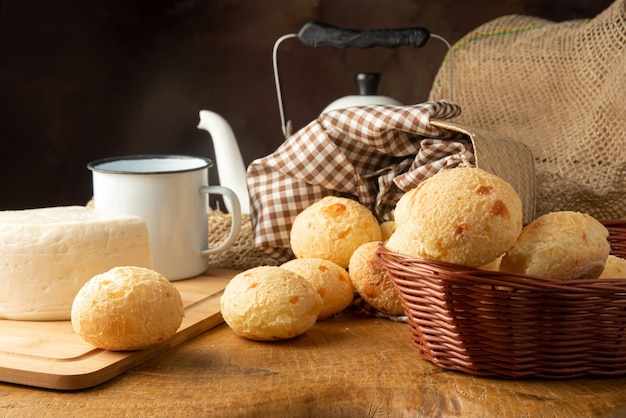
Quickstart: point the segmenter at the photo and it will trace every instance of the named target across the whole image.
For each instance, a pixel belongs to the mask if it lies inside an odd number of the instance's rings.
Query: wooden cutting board
[[[226,285],[238,271],[221,269],[210,269],[204,275],[189,279],[174,282],[182,297],[185,308],[185,317],[177,333],[171,339],[149,349],[129,352],[117,352],[99,349],[85,342],[74,332],[70,321],[22,321],[0,320],[0,381],[52,389],[71,390],[82,389],[94,386],[113,378],[145,361],[154,357],[223,322],[220,311],[220,297]]]

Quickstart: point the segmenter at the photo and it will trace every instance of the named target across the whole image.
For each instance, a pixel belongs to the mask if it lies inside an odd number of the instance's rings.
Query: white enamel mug
[[[208,169],[213,164],[210,160],[199,157],[168,155],[138,155],[110,158],[90,162],[87,167],[92,171],[93,183],[93,201],[95,210],[110,213],[134,215],[143,218],[147,225],[153,261],[153,269],[172,281],[193,277],[203,273],[208,267],[208,255],[220,252],[232,246],[239,233],[241,224],[240,204],[234,192],[226,187],[208,185]],[[230,203],[232,219],[231,229],[226,239],[216,247],[208,248],[208,194],[220,194]]]

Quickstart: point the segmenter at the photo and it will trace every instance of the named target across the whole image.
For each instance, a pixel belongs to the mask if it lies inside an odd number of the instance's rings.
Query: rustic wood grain
[[[70,321],[22,321],[0,320],[0,381],[27,385],[45,388],[70,390],[87,388],[104,382],[149,359],[154,357],[223,322],[220,312],[220,297],[224,288],[237,271],[225,269],[213,269],[198,277],[174,282],[182,297],[186,315],[176,334],[168,340],[149,349],[125,352],[116,352],[99,349],[84,341],[74,332]]]
[[[457,417],[617,417],[626,414],[626,378],[596,379],[580,379],[560,381],[486,379],[443,370],[417,357],[417,352],[411,345],[406,324],[375,318],[364,318],[346,311],[339,317],[318,323],[303,336],[288,341],[268,343],[249,341],[238,336],[223,324],[92,389],[71,392],[51,391],[0,383],[0,412],[10,416],[86,416],[91,415],[132,416],[213,416],[246,417],[269,416],[310,417],[429,417],[434,416]]]

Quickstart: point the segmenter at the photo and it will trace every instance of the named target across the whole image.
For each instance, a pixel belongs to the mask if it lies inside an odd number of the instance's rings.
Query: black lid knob
[[[355,74],[355,81],[357,89],[359,95],[377,95],[378,88],[380,81],[381,77],[380,73],[365,73],[361,72]]]

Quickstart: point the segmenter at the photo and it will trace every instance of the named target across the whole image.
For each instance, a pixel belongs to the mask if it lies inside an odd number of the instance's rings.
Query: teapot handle
[[[416,48],[423,47],[430,37],[430,33],[427,29],[419,27],[390,29],[356,30],[334,26],[319,22],[308,22],[301,29],[297,35],[298,39],[304,44],[310,47],[327,46],[338,48],[352,47],[367,48],[378,46],[389,48],[395,48],[401,46],[411,46]]]
[[[451,44],[442,36],[430,32],[426,29],[419,27],[409,28],[389,29],[358,30],[342,28],[318,22],[308,22],[296,33],[286,34],[278,38],[273,47],[272,55],[274,78],[281,121],[281,127],[285,138],[291,137],[292,129],[291,121],[286,119],[284,109],[278,69],[278,49],[280,44],[287,39],[297,38],[304,44],[310,47],[325,46],[332,46],[336,48],[344,48],[350,46],[365,48],[380,46],[391,48],[402,46],[412,46],[416,48],[422,47],[431,38],[438,39],[445,43],[448,49],[448,57],[450,64],[450,101],[453,101],[453,76],[452,63],[453,53]]]

